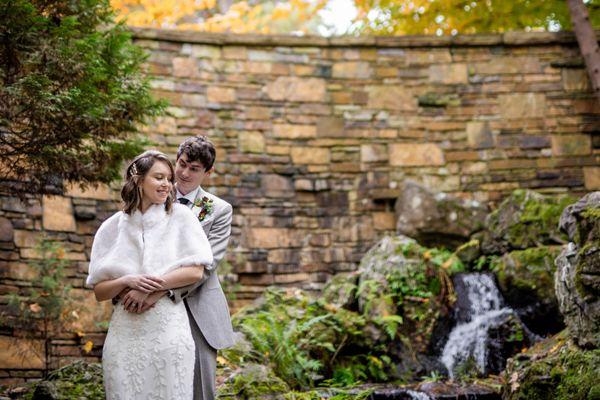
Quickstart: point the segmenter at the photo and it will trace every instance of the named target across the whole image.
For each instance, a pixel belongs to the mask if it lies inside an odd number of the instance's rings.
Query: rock
[[[563,318],[559,310],[554,288],[554,273],[555,269],[554,260],[560,252],[560,246],[541,246],[522,250],[515,250],[491,261],[491,269],[495,272],[500,289],[507,304],[512,308],[531,331],[539,335],[544,336],[555,334],[564,328]]]
[[[76,220],[83,221],[88,221],[96,219],[97,216],[96,211],[96,207],[94,206],[77,205],[75,206],[74,207],[74,215]]]
[[[358,274],[354,273],[349,274],[339,274],[334,276],[327,284],[324,288],[322,294],[322,298],[327,302],[343,308],[352,309],[356,299],[356,294],[358,279]]]
[[[479,258],[481,254],[480,247],[480,243],[478,239],[474,239],[458,247],[455,252],[456,256],[465,264],[470,264]]]
[[[12,242],[14,237],[14,230],[13,226],[11,222],[8,218],[0,217],[0,242]]]
[[[559,226],[562,231],[567,234],[569,240],[579,245],[592,240],[600,240],[600,227],[596,222],[598,218],[590,218],[591,214],[586,217],[582,214],[588,214],[594,211],[587,211],[600,208],[600,191],[587,194],[577,202],[566,207],[561,215],[559,222]]]
[[[419,243],[408,237],[400,235],[396,237],[385,237],[372,247],[364,256],[359,266],[359,286],[364,287],[357,295],[360,312],[371,316],[380,315],[395,315],[397,311],[396,306],[386,298],[386,293],[389,292],[388,277],[391,273],[409,275],[409,271],[422,264],[418,254]],[[367,285],[373,288],[366,287]]]
[[[556,260],[555,287],[560,309],[565,318],[565,322],[574,336],[575,342],[582,347],[591,348],[600,348],[600,197],[598,191],[585,196],[572,206],[565,209],[561,218],[561,228],[565,230],[574,241],[565,246]]]
[[[561,213],[566,206],[574,202],[574,199],[568,196],[561,196],[555,197],[545,196],[533,191],[519,189],[515,191],[500,204],[499,208],[487,217],[485,223],[485,231],[479,234],[475,238],[481,239],[481,249],[484,254],[501,254],[513,250],[552,244],[565,244],[567,238],[562,235],[558,228],[558,223]]]
[[[503,374],[505,383],[502,389],[502,399],[507,400],[543,400],[547,399],[560,400],[588,400],[600,398],[600,349],[586,351],[578,347],[568,339],[570,333],[566,330],[559,334],[538,343],[524,353],[519,354],[508,361],[506,370]]]
[[[55,400],[59,399],[58,391],[54,383],[47,381],[41,381],[36,387],[32,396],[32,400]]]
[[[218,391],[218,396],[223,397],[238,398],[250,400],[271,399],[283,399],[283,394],[287,393],[291,390],[286,383],[275,375],[272,369],[264,365],[249,363],[232,375]]]
[[[484,222],[488,209],[480,203],[475,201],[469,201],[451,197],[443,193],[434,193],[421,185],[410,180],[405,182],[401,190],[401,194],[396,201],[395,208],[397,219],[396,229],[397,233],[408,236],[427,246],[441,246],[453,248],[461,244],[473,234],[484,227]]]

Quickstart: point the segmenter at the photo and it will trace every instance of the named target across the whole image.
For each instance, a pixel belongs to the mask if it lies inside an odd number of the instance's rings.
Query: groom
[[[224,256],[231,232],[232,208],[230,204],[216,196],[205,191],[200,185],[211,175],[216,156],[215,147],[206,137],[188,137],[178,148],[175,170],[177,197],[179,203],[188,206],[201,223],[207,236],[213,252],[213,264],[205,266],[203,279],[194,285],[166,292],[158,292],[147,297],[142,304],[131,297],[129,293],[125,295],[123,303],[128,310],[134,312],[143,312],[153,305],[162,295],[167,294],[172,301],[176,302],[184,301],[188,314],[196,349],[196,361],[194,371],[194,400],[214,400],[215,394],[216,359],[217,350],[234,345],[233,332],[227,303],[217,275],[217,265]]]

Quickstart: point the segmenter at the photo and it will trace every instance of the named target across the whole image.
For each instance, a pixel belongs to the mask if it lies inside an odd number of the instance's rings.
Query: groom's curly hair
[[[186,155],[189,162],[193,162],[195,161],[200,162],[207,172],[209,170],[213,167],[216,157],[216,150],[214,145],[206,136],[193,136],[195,137],[190,137],[184,140],[180,145],[177,152],[177,159],[179,159],[183,153]]]

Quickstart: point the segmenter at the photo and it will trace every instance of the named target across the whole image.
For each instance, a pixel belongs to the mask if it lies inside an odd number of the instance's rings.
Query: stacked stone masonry
[[[135,41],[150,53],[146,71],[153,76],[153,93],[170,102],[170,114],[144,130],[157,147],[174,157],[178,144],[189,135],[208,135],[218,147],[218,163],[207,187],[234,205],[233,231],[227,258],[235,284],[226,286],[235,291],[234,310],[260,295],[267,285],[299,286],[317,291],[334,273],[354,270],[365,251],[382,236],[395,230],[394,204],[401,181],[411,178],[434,190],[494,204],[515,188],[529,188],[544,192],[568,192],[577,195],[600,188],[600,106],[593,96],[576,42],[570,33],[521,33],[451,37],[326,38],[227,35],[141,30],[135,32]],[[0,296],[22,291],[31,285],[32,273],[26,262],[37,256],[32,247],[43,234],[62,241],[72,262],[68,276],[84,307],[79,326],[96,347],[88,355],[81,350],[81,339],[66,331],[52,341],[52,354],[60,365],[79,357],[99,359],[104,327],[97,325],[110,317],[110,305],[97,305],[91,292],[83,287],[93,235],[101,222],[119,208],[116,188],[101,187],[84,191],[73,185],[64,197],[32,198],[26,204],[8,196],[0,199]],[[40,377],[41,360],[21,364],[7,349],[25,345],[18,332],[5,328],[0,333],[0,384]]]

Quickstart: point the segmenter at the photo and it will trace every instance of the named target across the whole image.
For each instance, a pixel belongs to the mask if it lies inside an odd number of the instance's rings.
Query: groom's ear
[[[214,166],[209,169],[205,171],[205,174],[208,176],[212,173],[214,172]]]

